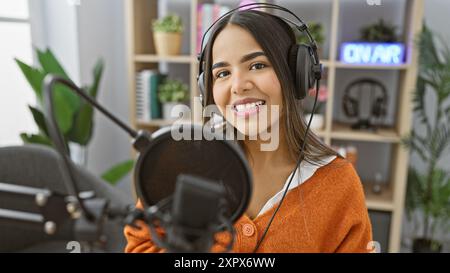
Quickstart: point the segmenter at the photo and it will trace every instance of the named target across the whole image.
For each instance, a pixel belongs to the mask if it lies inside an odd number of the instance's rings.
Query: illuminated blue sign
[[[341,52],[340,57],[341,61],[345,63],[356,64],[378,64],[389,65],[402,64],[404,59],[404,45],[400,43],[343,43],[341,46]]]

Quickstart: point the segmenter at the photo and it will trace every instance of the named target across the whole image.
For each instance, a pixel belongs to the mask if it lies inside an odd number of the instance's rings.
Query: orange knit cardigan
[[[330,163],[318,169],[308,180],[289,191],[266,236],[259,248],[258,252],[349,252],[370,252],[369,243],[372,239],[372,231],[361,182],[351,163],[338,157]],[[267,224],[278,204],[251,220],[245,213],[234,225],[236,232],[232,252],[252,252],[265,229]],[[124,233],[128,242],[125,252],[162,252],[166,251],[153,244],[148,228],[144,223],[139,222],[140,229],[136,229],[129,226],[125,226]],[[212,252],[223,251],[230,238],[229,233],[218,233],[215,238],[217,242],[212,248]],[[142,207],[139,201],[137,207]]]

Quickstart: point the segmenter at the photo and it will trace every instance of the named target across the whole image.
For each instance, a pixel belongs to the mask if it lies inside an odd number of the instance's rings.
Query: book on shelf
[[[200,53],[201,42],[203,35],[210,26],[220,17],[227,12],[231,10],[231,8],[227,6],[223,5],[207,3],[197,5],[197,52]],[[210,32],[208,32],[205,37],[204,44],[205,45],[209,37]]]
[[[136,117],[137,121],[142,122],[147,122],[152,120],[161,118],[161,104],[158,97],[158,88],[160,84],[164,79],[167,75],[162,74],[157,70],[142,70],[136,74]]]
[[[197,53],[200,53],[201,42],[203,35],[210,26],[219,18],[226,13],[230,11],[234,8],[230,7],[230,6],[212,3],[197,4]],[[246,1],[240,1],[239,6],[252,3],[273,3],[273,0]],[[269,12],[271,11],[267,8],[261,7],[263,8],[257,8],[257,10]],[[209,37],[209,31],[204,38],[204,47]]]

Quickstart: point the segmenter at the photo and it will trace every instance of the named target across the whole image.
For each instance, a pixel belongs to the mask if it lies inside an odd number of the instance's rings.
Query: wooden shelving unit
[[[325,127],[320,130],[314,130],[327,144],[331,144],[335,140],[351,142],[353,141],[378,144],[383,143],[392,145],[391,168],[388,186],[379,196],[366,189],[366,199],[369,210],[373,210],[389,212],[391,216],[389,231],[389,252],[398,252],[400,248],[401,223],[403,215],[409,154],[400,144],[401,137],[410,131],[412,114],[412,94],[415,87],[417,71],[417,52],[414,47],[414,37],[420,32],[423,14],[423,0],[406,0],[404,21],[403,41],[407,50],[407,59],[404,65],[356,65],[343,63],[338,60],[338,35],[341,20],[340,15],[340,6],[346,0],[327,0],[331,6],[331,16],[329,30],[329,51],[322,63],[326,70],[326,81],[329,92],[329,96],[325,111]],[[189,78],[191,110],[193,109],[194,122],[200,122],[201,112],[201,106],[197,99],[198,91],[196,79],[198,67],[196,47],[197,35],[196,23],[197,19],[197,5],[203,3],[210,3],[214,1],[190,0],[190,28],[186,30],[184,35],[189,35],[189,55],[165,57],[155,55],[151,27],[151,20],[158,17],[157,13],[159,1],[155,0],[131,0],[126,2],[126,11],[128,54],[128,72],[130,97],[131,121],[135,128],[144,128],[150,130],[154,130],[162,126],[170,125],[172,121],[160,120],[154,120],[144,123],[135,121],[135,76],[136,72],[145,68],[158,68],[159,63],[184,64],[189,66]],[[382,128],[374,132],[353,131],[348,125],[337,122],[333,119],[334,97],[338,70],[395,71],[399,73],[397,106],[395,125],[390,128]],[[284,5],[283,1],[274,1],[278,4]]]
[[[371,184],[370,182],[365,184],[364,190],[366,197],[366,202],[368,207],[373,210],[385,211],[390,212],[394,211],[393,195],[392,188],[390,187],[383,187],[381,193],[379,194],[373,193],[371,189],[369,187],[372,183]]]
[[[180,63],[188,63],[188,64],[194,61],[192,57],[188,55],[182,56],[184,55],[176,56],[160,56],[152,54],[136,54],[134,58],[134,61],[140,63],[155,63],[159,62]]]
[[[350,64],[339,62],[335,62],[334,65],[336,68],[347,69],[356,69],[375,70],[403,70],[408,68],[409,64],[393,65],[364,65]]]
[[[334,139],[344,140],[367,141],[377,142],[394,143],[399,143],[401,138],[399,134],[395,130],[394,128],[378,128],[375,132],[359,131],[353,130],[347,125],[337,122],[332,123],[331,138]]]

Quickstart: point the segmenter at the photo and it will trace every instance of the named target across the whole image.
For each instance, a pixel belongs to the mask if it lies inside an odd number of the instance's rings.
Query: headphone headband
[[[274,15],[286,22],[290,23],[298,29],[301,33],[305,32],[308,37],[310,46],[313,50],[314,56],[314,64],[319,64],[319,59],[317,53],[317,45],[309,30],[308,26],[294,13],[287,9],[281,6],[275,4],[267,3],[248,3],[250,4],[243,5],[236,8],[232,9],[221,16],[203,33],[201,43],[200,52],[197,57],[197,58],[200,63],[199,67],[201,68],[201,63],[203,59],[203,46],[206,35],[213,27],[225,17],[235,12],[240,9],[246,7],[250,7],[245,10],[254,10],[260,8],[268,8],[276,10],[280,10],[290,14],[296,18],[300,23],[300,25],[286,18],[280,16]],[[200,69],[198,74],[201,73]]]
[[[201,46],[200,50],[201,50],[200,54],[203,50],[203,46],[206,35],[212,28],[215,24],[225,17],[232,13],[233,13],[237,10],[242,9],[240,8],[251,6],[250,8],[249,8],[245,10],[252,10],[257,9],[262,7],[271,8],[277,10],[281,10],[286,12],[294,16],[301,24],[300,26],[292,21],[285,18],[280,17],[278,18],[284,19],[289,22],[295,26],[302,32],[306,30],[307,34],[310,39],[311,44],[316,43],[309,32],[308,27],[299,17],[289,10],[281,6],[275,4],[265,3],[248,3],[250,4],[243,5],[236,8],[232,9],[221,16],[203,33],[203,36],[201,42]]]
[[[249,7],[245,10],[252,10],[260,8],[268,8],[276,10],[280,10],[290,14],[296,18],[300,23],[300,25],[284,17],[268,13],[267,14],[274,16],[282,20],[288,24],[292,24],[300,33],[306,33],[309,41],[309,45],[298,45],[295,41],[295,49],[293,52],[289,52],[289,56],[292,57],[290,68],[297,91],[295,93],[295,98],[302,99],[306,96],[307,89],[313,86],[313,80],[319,81],[322,73],[322,67],[319,60],[316,43],[309,31],[308,27],[299,17],[289,10],[279,5],[267,3],[250,3],[230,10],[221,16],[203,33],[201,43],[200,52],[197,57],[199,62],[197,80],[200,90],[200,99],[203,106],[205,106],[204,95],[205,97],[204,66],[204,51],[203,47],[206,35],[216,24],[226,17],[245,7]]]

